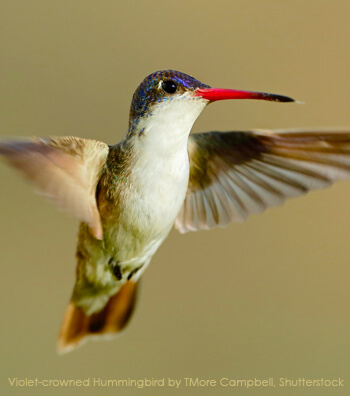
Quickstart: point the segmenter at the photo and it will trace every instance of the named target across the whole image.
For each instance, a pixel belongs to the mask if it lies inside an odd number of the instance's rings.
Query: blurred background
[[[56,341],[62,318],[74,284],[76,234],[78,222],[61,213],[31,191],[15,172],[0,163],[0,247],[1,267],[0,286],[1,324],[0,395],[41,394],[89,395],[98,390],[100,394],[225,394],[234,390],[237,394],[344,395],[349,393],[350,269],[350,183],[341,183],[329,189],[287,202],[284,206],[250,218],[244,224],[233,224],[226,228],[181,235],[174,230],[158,251],[144,276],[136,313],[124,334],[111,342],[91,342],[72,353],[62,356],[56,355]],[[304,105],[241,101],[216,103],[208,107],[195,124],[194,131],[264,128],[321,127],[350,127],[349,97],[350,85],[350,3],[346,0],[265,0],[167,1],[63,0],[0,0],[0,137],[23,136],[72,135],[98,139],[109,144],[117,143],[125,134],[132,94],[143,78],[155,70],[170,68],[187,73],[212,86],[279,93],[304,101]],[[10,388],[8,377],[50,379],[201,378],[205,379],[236,378],[343,378],[345,388],[197,388],[164,389],[160,388]]]

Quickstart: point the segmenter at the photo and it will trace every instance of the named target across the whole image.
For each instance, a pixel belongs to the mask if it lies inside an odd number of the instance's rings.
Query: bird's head
[[[146,77],[139,86],[134,93],[130,111],[130,123],[129,130],[142,129],[152,120],[151,124],[163,125],[163,128],[174,127],[178,129],[182,129],[189,133],[194,122],[206,105],[215,101],[227,99],[257,99],[281,102],[290,102],[295,100],[284,96],[265,93],[213,88],[197,80],[191,76],[177,71],[169,70],[161,70],[153,73]]]
[[[172,117],[182,117],[186,115],[188,117],[191,112],[195,110],[196,114],[193,123],[208,102],[199,98],[195,93],[198,88],[204,89],[211,88],[190,76],[180,72],[169,70],[155,72],[146,77],[139,86],[134,93],[130,111],[130,124],[136,125],[149,118],[158,115],[167,119],[170,124]]]

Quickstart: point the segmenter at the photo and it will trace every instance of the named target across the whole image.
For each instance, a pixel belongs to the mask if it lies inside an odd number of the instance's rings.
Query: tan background
[[[123,336],[111,342],[89,343],[74,353],[58,358],[55,350],[56,336],[73,286],[75,263],[74,258],[77,222],[60,213],[30,191],[14,172],[0,165],[1,334],[0,393],[12,395],[91,394],[95,389],[10,388],[8,377],[49,379],[122,378],[228,378],[271,377],[344,378],[346,387],[341,389],[268,389],[184,388],[180,390],[99,388],[100,394],[222,394],[349,395],[350,271],[350,183],[339,184],[330,190],[314,193],[224,229],[180,235],[174,230],[154,258],[144,277],[138,308],[131,324]],[[350,78],[350,6],[348,0],[284,0],[176,1],[0,0],[0,135],[75,135],[115,143],[124,136],[132,92],[146,75],[158,69],[171,68],[186,72],[213,86],[264,91],[289,95],[306,102],[304,106],[247,101],[219,103],[209,107],[195,124],[194,131],[262,128],[350,126],[349,104]]]

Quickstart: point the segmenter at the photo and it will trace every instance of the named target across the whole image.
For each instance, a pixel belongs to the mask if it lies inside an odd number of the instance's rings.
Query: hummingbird
[[[244,221],[249,215],[283,203],[287,198],[302,195],[311,190],[330,186],[334,181],[350,177],[350,132],[340,131],[294,130],[215,131],[189,135],[194,122],[207,105],[216,101],[232,99],[253,99],[280,102],[295,102],[291,97],[259,92],[213,88],[184,73],[171,70],[161,70],[148,75],[136,89],[132,99],[127,132],[121,142],[111,146],[99,141],[73,137],[55,137],[0,141],[0,154],[12,166],[20,171],[34,186],[37,191],[80,220],[76,256],[76,281],[58,338],[58,352],[68,352],[90,338],[111,336],[125,328],[133,312],[140,279],[157,250],[174,226],[181,233],[225,226],[232,221]]]

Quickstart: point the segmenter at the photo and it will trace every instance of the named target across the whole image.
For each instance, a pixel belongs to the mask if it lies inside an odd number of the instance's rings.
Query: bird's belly
[[[150,259],[168,234],[174,223],[176,217],[182,206],[187,188],[187,181],[182,185],[170,186],[166,184],[153,189],[146,193],[132,195],[125,199],[119,214],[117,223],[111,224],[108,233],[108,244],[118,247],[118,255],[121,262],[133,260],[134,261],[145,260]]]
[[[104,245],[103,249],[97,246],[92,249],[96,265],[101,266],[102,261],[105,265],[111,260],[118,263],[126,277],[138,268],[143,267],[138,274],[142,273],[150,260],[168,234],[183,203],[187,189],[188,179],[188,173],[182,173],[180,177],[156,178],[157,183],[148,182],[140,186],[138,180],[134,180],[125,188],[120,188],[118,194],[108,199],[107,195],[111,191],[101,192],[99,199],[99,208],[103,225]],[[148,181],[145,176],[142,181]]]

